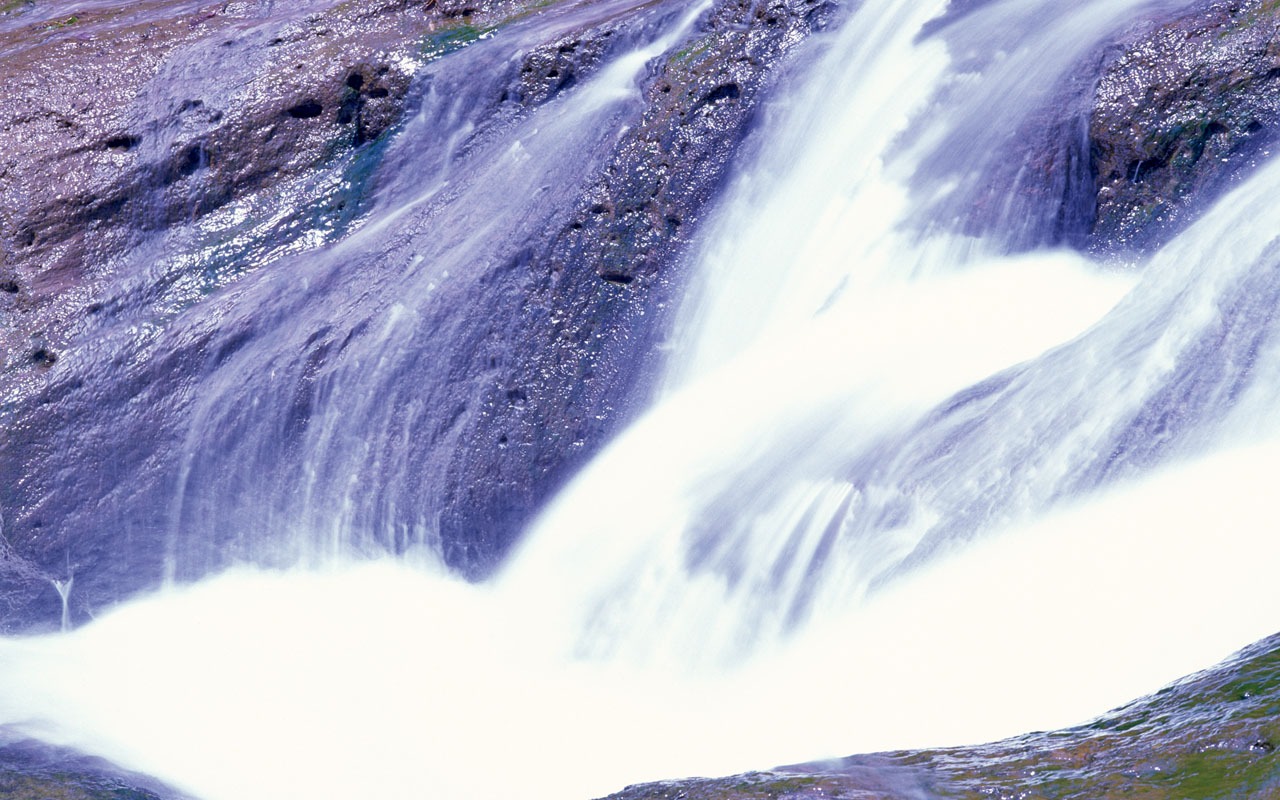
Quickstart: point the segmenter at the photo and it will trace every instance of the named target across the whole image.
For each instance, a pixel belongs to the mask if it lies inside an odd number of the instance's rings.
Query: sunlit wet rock
[[[1089,127],[1093,168],[1097,181],[1097,209],[1093,237],[1100,246],[1127,249],[1147,248],[1166,240],[1270,152],[1280,118],[1280,14],[1275,3],[1253,0],[1246,2],[1208,4],[1129,41],[1099,81]]]
[[[225,294],[251,275],[270,269],[301,275],[288,257],[314,251],[360,230],[368,208],[414,182],[386,162],[398,129],[430,102],[442,128],[422,130],[458,186],[495,167],[499,137],[532,128],[534,110],[564,100],[679,8],[600,4],[561,15],[554,5],[391,3],[294,6],[235,4],[200,11],[164,3],[90,12],[53,24],[36,5],[5,19],[13,93],[5,98],[8,167],[0,170],[0,217],[5,224],[3,288],[5,358],[0,388],[12,426],[0,447],[0,465],[15,478],[0,490],[5,540],[1,595],[9,628],[57,624],[63,603],[52,583],[77,576],[69,614],[77,621],[168,575],[189,579],[249,554],[222,541],[295,493],[291,467],[261,466],[280,483],[250,503],[243,488],[220,488],[181,464],[180,440],[200,399],[192,385],[270,335],[260,329],[272,311],[243,315]],[[376,548],[397,551],[426,543],[455,568],[475,578],[490,573],[543,501],[640,406],[681,280],[680,259],[748,133],[771,79],[793,48],[827,21],[834,7],[814,0],[758,4],[719,3],[698,18],[684,40],[640,67],[638,84],[612,129],[587,131],[605,149],[576,166],[584,183],[548,181],[521,242],[494,240],[495,254],[452,247],[444,272],[475,286],[429,312],[450,336],[417,352],[451,365],[402,461],[422,477],[399,481],[406,496],[374,499],[397,510],[360,523]],[[306,365],[292,386],[271,389],[296,395],[284,431],[289,439],[316,429],[315,384],[372,325],[366,319],[340,335],[322,321],[298,346]],[[417,263],[401,240],[372,235],[335,289],[391,292],[389,273]],[[481,81],[430,72],[459,51],[514,24],[548,32],[507,56],[497,47]],[[200,493],[229,515],[217,534],[201,534],[190,510]],[[477,236],[494,220],[475,216],[446,224],[457,241]],[[175,535],[194,556],[174,568]],[[94,417],[103,421],[96,434],[79,428]]]

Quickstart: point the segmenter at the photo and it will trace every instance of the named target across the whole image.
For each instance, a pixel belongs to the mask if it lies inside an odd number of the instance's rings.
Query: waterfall
[[[156,776],[204,800],[304,797],[588,798],[643,780],[730,772],[870,750],[971,742],[1081,722],[1274,632],[1276,557],[1266,482],[1280,464],[1274,409],[1280,400],[1280,341],[1273,335],[1280,260],[1280,162],[1267,163],[1151,256],[1102,261],[1073,251],[1054,214],[1013,192],[981,219],[965,219],[1012,147],[1020,121],[1044,106],[1085,53],[1137,14],[1186,2],[987,0],[949,13],[943,0],[866,0],[809,45],[770,98],[752,142],[688,256],[694,274],[664,346],[665,370],[656,400],[549,503],[491,579],[469,584],[439,564],[434,520],[415,518],[422,472],[443,467],[405,455],[409,435],[449,436],[449,333],[436,309],[473,291],[464,259],[506,264],[547,221],[536,197],[572,186],[615,140],[647,60],[679,47],[702,9],[651,8],[646,24],[594,74],[535,115],[486,131],[454,89],[502,68],[541,30],[484,39],[440,62],[413,118],[385,153],[379,201],[350,233],[276,272],[207,297],[172,335],[216,344],[189,411],[167,513],[172,529],[224,524],[225,535],[165,542],[169,584],[68,633],[0,640],[0,723]],[[229,549],[243,565],[191,582],[216,548]],[[258,499],[288,487],[287,504],[260,509]],[[305,431],[292,424],[300,401],[315,414]],[[315,351],[329,360],[287,359],[284,354]]]

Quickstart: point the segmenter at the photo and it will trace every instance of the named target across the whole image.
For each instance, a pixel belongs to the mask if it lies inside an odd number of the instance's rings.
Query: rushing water
[[[770,105],[756,151],[726,191],[696,250],[698,277],[680,312],[662,396],[546,509],[497,577],[475,586],[448,575],[423,548],[398,558],[280,571],[239,569],[136,601],[72,633],[0,642],[0,721],[158,776],[207,800],[284,797],[592,797],[644,779],[724,772],[879,748],[971,741],[1079,722],[1271,633],[1279,590],[1268,571],[1280,552],[1266,497],[1280,458],[1274,427],[1280,360],[1271,327],[1277,289],[1280,164],[1267,165],[1168,246],[1140,263],[1100,265],[1072,252],[1041,248],[1008,256],[1010,242],[1026,242],[1033,210],[1011,206],[978,238],[945,224],[998,156],[976,150],[966,132],[992,112],[1012,123],[1040,105],[1084,51],[1134,14],[1175,3],[991,1],[923,37],[945,2],[869,0],[810,51]],[[402,230],[403,291],[428,298],[449,279],[451,253],[502,245],[448,231],[434,251],[412,221],[420,208],[473,203],[474,219],[495,219],[510,186],[575,179],[562,151],[593,147],[578,131],[609,124],[650,57],[678,46],[696,12],[664,16],[634,48],[573,91],[560,115],[510,132],[514,144],[479,149],[476,164],[501,156],[458,188],[440,151],[423,152],[423,172],[359,230],[305,269],[315,285],[385,232]],[[394,455],[393,442],[361,442],[350,426],[403,408],[398,369],[421,346],[409,321],[428,312],[372,297],[381,360],[331,372],[301,470],[288,525],[323,527],[304,547],[342,553],[388,486],[358,486],[332,503],[334,449],[353,448],[348,468]],[[262,465],[269,418],[232,419],[242,380],[271,380],[222,370],[197,406],[191,436],[236,436],[224,464]],[[308,309],[296,299],[262,309],[249,289],[231,299],[283,330]],[[406,138],[458,111],[428,97]],[[537,226],[531,208],[510,236]],[[206,481],[252,482],[207,470]],[[470,49],[505,48],[501,35]],[[175,519],[193,513],[175,497]]]

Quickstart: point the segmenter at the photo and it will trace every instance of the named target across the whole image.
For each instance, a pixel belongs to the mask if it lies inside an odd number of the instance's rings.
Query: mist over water
[[[1142,262],[1102,265],[1062,248],[1008,253],[1034,214],[1015,197],[987,235],[965,234],[946,213],[963,202],[996,155],[954,148],[992,97],[1011,118],[1034,111],[1081,54],[1136,13],[1172,4],[992,2],[921,35],[947,4],[869,0],[806,51],[769,103],[760,133],[694,252],[696,277],[669,343],[668,374],[660,398],[547,507],[496,578],[475,586],[448,574],[422,541],[399,559],[314,558],[307,569],[242,568],[134,601],[69,634],[0,641],[0,722],[155,775],[205,800],[312,797],[588,798],[643,780],[731,772],[879,749],[972,742],[1081,722],[1274,632],[1279,544],[1266,500],[1280,457],[1273,424],[1280,370],[1270,311],[1275,305],[1280,164],[1267,165],[1163,250]],[[522,129],[497,172],[472,177],[472,199],[443,174],[404,195],[323,258],[344,258],[435,202],[497,203],[487,185],[575,143],[571,128],[607,121],[647,58],[678,46],[692,19],[673,16],[633,51],[567,96],[564,128]],[[332,375],[317,454],[343,445],[343,416],[380,414],[366,380],[390,381],[397,355],[413,348],[404,310],[379,316],[385,364]],[[447,279],[446,266],[431,263],[405,277],[417,288]],[[340,539],[361,514],[334,523],[333,553],[361,551]],[[217,423],[221,385],[201,410]],[[471,49],[503,46],[501,34]]]

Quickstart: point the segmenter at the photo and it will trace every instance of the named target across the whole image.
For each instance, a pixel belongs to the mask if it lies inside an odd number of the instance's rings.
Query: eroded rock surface
[[[453,2],[304,3],[283,14],[272,3],[216,2],[193,12],[189,3],[155,1],[55,15],[61,4],[38,2],[12,10],[0,35],[0,232],[0,311],[0,368],[12,384],[17,372],[34,376],[50,366],[81,327],[78,320],[101,309],[105,281],[118,266],[118,257],[150,233],[197,217],[268,187],[285,190],[289,182],[382,135],[400,116],[413,67],[435,32],[442,36],[513,10],[515,3],[490,2],[482,9],[465,9]],[[281,236],[288,236],[289,221],[280,221]]]
[[[1160,25],[1129,42],[1107,68],[1098,85],[1088,128],[1098,200],[1092,240],[1103,248],[1142,249],[1164,241],[1238,178],[1271,152],[1280,122],[1280,4],[1266,0],[1206,3],[1177,20]]]
[[[505,352],[519,354],[482,401],[484,410],[467,429],[447,477],[449,497],[440,523],[448,560],[473,575],[482,575],[493,568],[539,505],[640,406],[646,371],[654,367],[656,347],[667,332],[667,317],[683,286],[678,262],[751,127],[754,111],[773,74],[796,44],[824,23],[833,9],[819,0],[772,0],[764,3],[720,2],[683,47],[661,60],[643,87],[645,110],[576,204],[521,256],[521,265],[499,277],[513,306],[497,313],[511,321],[502,333]],[[528,455],[496,460],[486,456],[496,444]],[[516,286],[533,274],[532,282],[523,291]]]
[[[825,22],[833,7],[818,0],[713,3],[672,51],[656,56],[641,72],[638,102],[626,105],[607,151],[581,157],[582,183],[542,186],[519,223],[475,216],[444,220],[399,171],[476,170],[452,178],[444,195],[494,181],[480,153],[499,158],[536,108],[566,108],[603,64],[689,11],[682,3],[565,4],[569,28],[554,23],[557,5],[523,10],[513,4],[382,3],[315,6],[299,17],[271,18],[268,4],[219,4],[195,15],[161,4],[118,16],[86,17],[57,29],[14,27],[10,69],[38,63],[43,74],[69,74],[67,91],[42,100],[33,86],[8,106],[13,137],[46,144],[19,149],[0,189],[6,223],[4,414],[12,421],[0,446],[0,469],[16,478],[1,489],[4,625],[11,629],[56,626],[70,579],[69,616],[75,622],[168,576],[184,579],[241,559],[279,563],[270,545],[292,525],[316,529],[347,508],[363,549],[398,551],[426,540],[456,569],[477,578],[494,569],[537,508],[642,404],[653,354],[680,286],[680,257],[751,127],[754,111],[787,53]],[[449,276],[381,384],[366,376],[377,410],[399,433],[371,450],[355,442],[358,502],[342,504],[351,477],[302,458],[300,447],[326,447],[321,398],[336,375],[394,355],[378,338],[400,277],[424,260],[412,237],[364,236],[347,257],[295,258],[358,233],[373,197],[446,227],[431,237]],[[556,31],[480,74],[456,76],[444,68],[461,48],[517,22],[523,31]],[[383,168],[403,120],[412,118],[423,152]],[[124,78],[101,96],[81,87],[106,79],[107,38],[120,41]],[[368,477],[390,463],[399,471],[390,490]],[[279,420],[249,406],[280,398]],[[310,481],[317,498],[305,503],[298,488]],[[201,445],[196,426],[219,439]],[[258,447],[264,428],[276,443]]]

